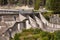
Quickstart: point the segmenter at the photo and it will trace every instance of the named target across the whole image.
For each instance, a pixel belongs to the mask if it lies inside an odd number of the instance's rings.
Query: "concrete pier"
[[[26,29],[29,29],[33,27],[30,25],[28,20],[26,20]]]

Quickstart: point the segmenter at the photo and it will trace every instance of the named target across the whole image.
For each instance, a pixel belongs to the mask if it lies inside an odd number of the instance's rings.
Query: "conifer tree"
[[[37,10],[39,9],[40,5],[40,0],[36,0],[34,4],[34,9]]]
[[[46,9],[54,11],[55,13],[60,12],[60,0],[46,0]]]

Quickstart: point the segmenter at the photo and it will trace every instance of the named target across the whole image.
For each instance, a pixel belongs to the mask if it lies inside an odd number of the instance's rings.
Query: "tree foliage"
[[[60,12],[60,0],[46,0],[46,8],[49,10],[55,11],[56,12]]]
[[[3,3],[3,0],[0,0],[0,5],[4,4]]]
[[[22,33],[18,34],[20,33],[15,34],[14,39],[15,40],[54,40],[54,33],[45,32],[40,29],[30,29],[26,30],[23,30]]]
[[[40,0],[36,0],[34,4],[34,9],[37,10],[39,9],[40,5]]]

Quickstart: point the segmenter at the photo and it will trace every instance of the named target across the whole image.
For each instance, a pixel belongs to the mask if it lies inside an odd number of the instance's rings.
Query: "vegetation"
[[[60,31],[56,31],[53,33],[45,32],[40,29],[30,29],[26,30],[23,30],[22,33],[16,33],[13,39],[11,40],[60,40]]]
[[[60,0],[46,0],[46,7],[49,11],[50,10],[54,11],[54,13],[59,13],[60,11]]]
[[[36,40],[41,38],[42,40],[42,37],[47,36],[46,33],[48,32],[44,32],[40,29],[30,29],[26,30],[23,30],[23,32],[19,34],[18,35],[17,33],[18,37],[17,39],[16,36],[17,38],[16,33],[14,39],[17,40],[15,39],[23,40],[21,39],[26,40]],[[43,34],[43,35],[42,36],[42,34]],[[20,35],[20,36],[19,37],[19,35]]]
[[[55,14],[60,13],[60,0],[46,0],[46,8],[48,11],[48,12],[44,14],[45,18],[47,18],[49,21],[49,15],[52,14],[57,13]]]
[[[4,4],[3,3],[3,0],[0,0],[0,5]]]
[[[21,31],[23,32],[21,33],[16,33],[14,37],[15,38],[10,39],[13,40],[60,40],[60,31],[57,31],[53,33],[45,32],[40,29],[31,29],[33,28],[26,30]],[[49,16],[53,14],[51,13],[59,13],[60,11],[60,0],[46,0],[46,9],[53,11],[54,12],[47,13],[49,12],[47,12],[43,14],[45,18],[49,20]],[[38,10],[40,6],[40,1],[42,0],[36,0],[35,4],[34,5],[34,9],[37,10]],[[13,0],[9,0],[9,4],[14,4],[16,2]],[[4,4],[4,0],[0,0],[0,5]]]
[[[53,12],[45,12],[43,13],[42,13],[45,18],[49,21],[50,20],[50,16],[54,15],[51,13]]]
[[[38,10],[40,6],[40,1],[42,0],[36,0],[35,4],[34,5],[34,9],[37,10]]]
[[[54,40],[60,40],[60,31],[55,31],[54,34],[55,32]]]
[[[42,15],[49,21],[51,16],[53,16],[53,12],[43,12]]]

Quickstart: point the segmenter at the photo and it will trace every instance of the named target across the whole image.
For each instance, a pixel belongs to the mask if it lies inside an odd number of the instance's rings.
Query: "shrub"
[[[48,37],[44,37],[44,38],[41,39],[43,40],[49,40]]]
[[[28,29],[29,31],[26,30],[26,32],[25,31],[21,33],[17,33],[15,34],[14,39],[11,40],[60,40],[60,31],[57,31],[53,33],[45,32],[39,29],[30,29],[30,30]],[[36,33],[36,34],[25,35],[25,34],[27,34],[26,32],[31,32],[30,30],[33,30],[32,32],[41,31]],[[23,35],[24,34],[24,35]]]
[[[14,40],[20,40],[20,37],[19,39],[20,35],[19,33],[16,33],[14,37]]]
[[[54,14],[51,12],[44,12],[43,15],[48,21],[50,20],[50,16]]]

